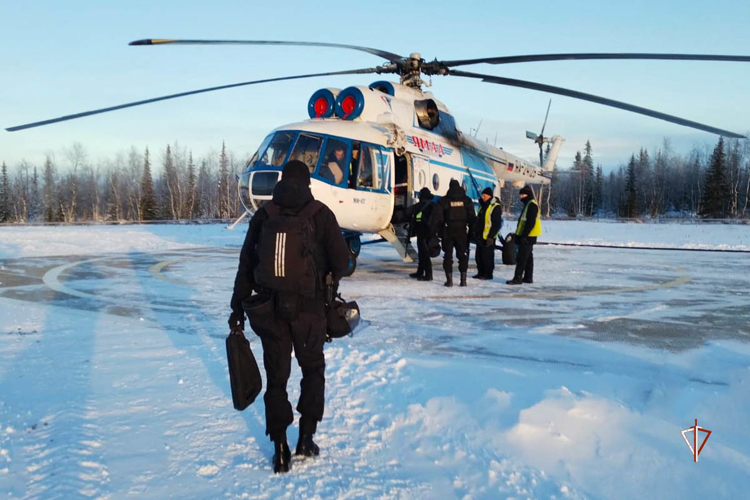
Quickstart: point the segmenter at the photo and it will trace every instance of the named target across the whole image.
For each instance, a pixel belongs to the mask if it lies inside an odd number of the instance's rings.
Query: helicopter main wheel
[[[361,249],[361,240],[359,235],[355,235],[350,237],[345,240],[349,248],[350,252],[354,255],[355,259],[359,256]]]

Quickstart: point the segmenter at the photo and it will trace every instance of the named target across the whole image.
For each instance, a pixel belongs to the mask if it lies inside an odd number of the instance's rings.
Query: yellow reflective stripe
[[[496,203],[492,203],[487,209],[485,213],[485,221],[483,235],[483,239],[488,239],[489,233],[491,229],[492,223],[491,219],[491,215],[494,209],[500,205]],[[498,235],[493,235],[492,237],[493,239]]]
[[[422,211],[420,211],[416,216],[416,220],[417,222],[421,222],[422,216]]]
[[[516,234],[518,235],[522,234],[525,225],[527,212],[529,205],[533,203],[535,205],[539,208],[537,201],[533,199],[525,206],[517,225]],[[528,235],[534,237],[542,235],[541,217],[541,213],[538,213],[534,226]]]

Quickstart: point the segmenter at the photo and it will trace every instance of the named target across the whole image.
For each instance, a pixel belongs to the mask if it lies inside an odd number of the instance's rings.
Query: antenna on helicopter
[[[551,99],[550,99],[541,131],[538,135],[530,131],[526,131],[526,137],[533,140],[539,147],[539,162],[541,168],[544,164],[543,157],[543,143],[549,143],[549,138],[543,136],[544,129],[545,129],[551,105]]]
[[[473,133],[471,134],[473,137],[477,137],[478,133],[483,121],[483,119],[480,119],[480,121],[478,125],[474,130],[473,128]]]

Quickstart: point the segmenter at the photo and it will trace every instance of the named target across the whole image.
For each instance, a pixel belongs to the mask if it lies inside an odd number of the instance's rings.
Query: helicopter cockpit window
[[[329,138],[326,143],[325,151],[319,172],[320,176],[335,184],[342,184],[346,179],[347,175],[348,146],[345,142],[331,138]]]
[[[290,160],[299,160],[306,164],[311,173],[313,173],[317,165],[322,143],[322,137],[305,134],[300,134],[297,140],[291,155]]]
[[[284,163],[293,140],[294,136],[294,132],[280,132],[275,134],[268,147],[260,158],[259,165],[265,165],[278,167],[282,167]]]
[[[263,141],[258,149],[251,158],[248,162],[246,166],[251,167],[255,165],[258,161],[261,153],[265,152],[270,142],[273,137],[273,134],[269,134]]]

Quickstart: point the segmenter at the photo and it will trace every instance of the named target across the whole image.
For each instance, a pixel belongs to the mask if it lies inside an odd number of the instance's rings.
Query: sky
[[[369,54],[332,49],[291,47],[205,46],[129,47],[129,41],[147,38],[255,39],[334,42],[374,47],[404,55],[419,51],[427,61],[510,55],[569,52],[652,52],[750,55],[750,2],[743,0],[692,1],[564,2],[438,1],[412,4],[387,0],[375,2],[308,2],[186,1],[67,1],[63,9],[57,1],[5,2],[0,19],[0,126],[5,127],[187,90],[270,77],[378,66],[385,61]],[[65,168],[65,149],[81,142],[93,163],[134,147],[158,151],[175,142],[199,155],[220,149],[222,141],[240,157],[250,156],[270,129],[307,118],[307,99],[318,88],[370,84],[378,75],[356,75],[267,84],[202,94],[18,132],[0,131],[0,160],[12,168],[24,160],[40,166],[49,153]],[[568,168],[575,154],[590,139],[595,160],[607,170],[623,163],[642,146],[654,151],[668,137],[675,152],[684,153],[696,145],[714,145],[716,136],[594,103],[455,77],[434,77],[431,90],[454,114],[460,129],[467,133],[482,123],[477,136],[524,158],[535,159],[539,150],[525,135],[526,130],[539,132],[550,96],[552,105],[545,135],[561,135],[566,138],[557,167]],[[484,65],[466,66],[462,69],[560,86],[624,101],[740,133],[750,132],[750,63],[639,61],[559,61],[496,66]]]

